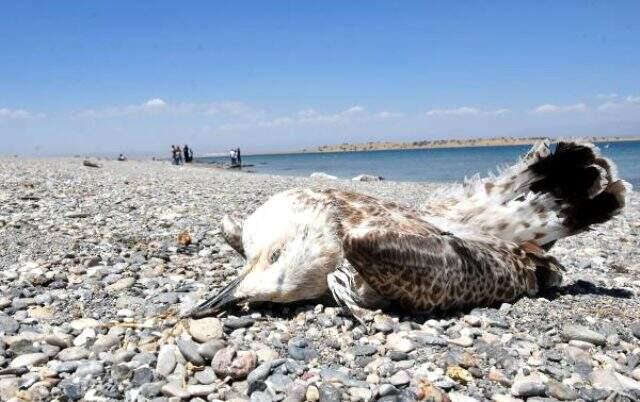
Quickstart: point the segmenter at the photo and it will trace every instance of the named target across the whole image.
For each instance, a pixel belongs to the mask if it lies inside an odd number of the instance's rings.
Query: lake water
[[[260,173],[297,176],[308,176],[314,172],[321,172],[347,179],[363,173],[382,176],[387,180],[400,181],[433,182],[460,181],[465,177],[480,172],[483,176],[496,167],[515,162],[531,146],[503,146],[499,147],[481,147],[374,151],[356,152],[318,153],[262,155],[252,155],[242,156],[243,164],[250,164],[254,166],[245,169]],[[598,144],[603,155],[615,161],[620,176],[633,184],[635,188],[640,188],[640,140],[631,142],[605,143]],[[228,157],[198,158],[198,162],[228,163]]]

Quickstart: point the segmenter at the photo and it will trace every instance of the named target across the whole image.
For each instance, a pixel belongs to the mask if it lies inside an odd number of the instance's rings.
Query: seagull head
[[[247,248],[247,261],[236,278],[218,292],[216,296],[206,301],[196,308],[196,315],[202,315],[221,310],[229,306],[243,303],[260,302],[288,303],[301,300],[317,299],[327,292],[327,275],[335,269],[342,257],[341,247],[337,240],[323,225],[311,223],[304,219],[297,219],[281,219],[274,225],[249,219],[244,231],[260,230],[249,243],[252,247]]]

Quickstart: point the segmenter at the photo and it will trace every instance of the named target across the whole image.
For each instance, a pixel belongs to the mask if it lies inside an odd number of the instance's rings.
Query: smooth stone
[[[383,384],[378,388],[377,392],[379,396],[383,397],[387,396],[396,395],[400,392],[399,391],[394,385],[390,384]]]
[[[49,367],[53,369],[59,373],[70,373],[75,372],[77,368],[81,365],[81,361],[76,360],[64,362],[56,360],[49,363]]]
[[[265,347],[257,350],[256,349],[256,354],[260,363],[271,361],[279,358],[279,355],[277,351],[269,347]]]
[[[105,335],[98,335],[96,340],[91,348],[94,353],[98,354],[107,351],[116,346],[120,345],[120,340],[118,336],[110,334]]]
[[[320,392],[318,388],[314,385],[309,385],[306,391],[306,392],[305,396],[307,401],[312,402],[316,402],[320,400]]]
[[[62,389],[62,393],[70,399],[75,400],[79,400],[85,395],[88,384],[78,381],[78,377],[75,378],[62,380],[58,385],[58,388]]]
[[[215,339],[220,339],[224,336],[222,324],[218,318],[209,317],[200,319],[192,319],[189,323],[189,332],[196,341],[203,343]]]
[[[447,340],[437,336],[427,335],[420,335],[415,338],[416,341],[422,345],[427,346],[435,346],[444,347],[448,346],[448,344]]]
[[[581,364],[591,366],[593,365],[592,359],[590,354],[579,348],[577,348],[572,346],[568,346],[563,350],[569,362],[574,365]]]
[[[31,318],[47,320],[52,318],[54,314],[54,312],[50,307],[40,306],[34,306],[30,308],[29,307],[28,313]]]
[[[135,284],[136,280],[134,277],[125,277],[127,278],[123,278],[112,284],[107,286],[105,289],[109,292],[118,292],[122,291],[131,287]]]
[[[379,332],[388,333],[393,332],[394,326],[394,322],[392,318],[387,316],[382,316],[378,315],[374,317],[373,329]]]
[[[355,356],[369,356],[373,355],[378,352],[378,348],[374,345],[369,344],[365,344],[363,345],[357,345],[352,347],[348,349],[347,353],[351,354]]]
[[[473,381],[473,376],[465,369],[461,367],[457,366],[451,366],[447,368],[446,373],[448,377],[457,382],[464,385]]]
[[[401,352],[408,353],[415,350],[416,346],[410,339],[400,335],[396,334],[390,334],[387,338],[386,346],[389,350]]]
[[[546,396],[546,386],[538,376],[519,376],[521,377],[516,377],[510,390],[512,395],[518,397]]]
[[[269,375],[271,371],[272,366],[271,362],[266,362],[261,364],[252,371],[247,377],[248,389],[248,393],[251,394],[256,391],[260,390],[264,390],[265,385],[264,382]]]
[[[154,303],[169,304],[177,304],[179,301],[179,296],[175,293],[161,293],[153,298]]]
[[[78,319],[71,321],[70,326],[73,329],[79,332],[87,328],[93,328],[97,327],[100,323],[96,320],[91,318],[80,318],[82,319]]]
[[[86,359],[90,354],[88,350],[84,347],[74,346],[61,350],[56,357],[59,360],[64,361],[68,361]]]
[[[349,389],[349,394],[351,398],[352,401],[357,402],[366,402],[370,400],[372,396],[372,392],[367,388],[358,387],[354,387]]]
[[[593,387],[607,390],[619,392],[623,392],[623,388],[622,386],[616,377],[615,371],[608,369],[595,369],[591,374],[589,379]]]
[[[598,388],[613,391],[620,393],[632,392],[640,394],[640,382],[616,372],[612,369],[596,369],[591,373],[590,378],[591,383],[594,388]]]
[[[197,349],[199,354],[208,361],[212,360],[215,355],[219,350],[225,348],[226,344],[223,340],[219,339],[214,339],[207,342],[200,344]]]
[[[81,377],[86,376],[92,376],[90,377],[101,375],[104,371],[104,367],[102,362],[93,360],[95,361],[89,361],[81,363],[77,368],[74,375]]]
[[[176,339],[176,344],[180,352],[185,359],[190,362],[197,365],[201,366],[205,364],[205,360],[203,358],[198,352],[198,345],[194,342],[184,338]]]
[[[153,370],[148,367],[141,367],[133,371],[133,375],[131,381],[134,386],[140,386],[144,384],[152,382],[154,377]]]
[[[205,384],[195,384],[193,385],[188,385],[186,389],[187,393],[192,397],[205,397],[216,392],[219,387],[215,384],[203,385]]]
[[[13,334],[17,332],[19,328],[19,322],[12,317],[5,314],[0,313],[0,333]]]
[[[250,402],[273,402],[273,400],[269,392],[263,391],[258,391],[253,393],[252,393],[250,397]]]
[[[58,347],[62,349],[72,346],[73,342],[73,337],[67,334],[55,333],[57,334],[45,335],[44,341],[48,344]]]
[[[309,343],[306,339],[302,338],[297,338],[291,340],[288,345],[288,353],[293,359],[303,361],[309,361],[313,359],[317,356],[317,352]]]
[[[235,380],[244,380],[252,370],[256,367],[257,361],[257,357],[253,351],[242,351],[236,353],[235,349],[231,347],[227,347],[218,351],[212,361],[211,366],[216,374],[217,375],[223,378],[229,376]]]
[[[296,380],[288,386],[285,392],[286,397],[283,402],[306,402],[306,391],[307,387],[306,383],[300,380]]]
[[[482,323],[482,319],[480,317],[473,315],[465,315],[463,318],[464,322],[473,327],[480,327]]]
[[[341,402],[341,392],[335,387],[327,383],[322,383],[319,387],[319,402]]]
[[[170,382],[161,387],[161,392],[164,394],[171,397],[176,397],[182,399],[186,399],[190,397],[189,392],[178,384],[173,382]]]
[[[241,328],[248,328],[255,324],[255,320],[249,317],[243,317],[235,318],[237,317],[232,317],[228,318],[224,321],[224,327],[228,328],[233,330]]]
[[[9,364],[9,368],[17,368],[24,367],[39,366],[45,363],[49,360],[49,356],[44,353],[29,353],[20,355],[13,359]]]
[[[275,373],[266,380],[266,384],[277,393],[283,393],[292,382],[291,378],[283,374]]]
[[[559,400],[574,400],[578,398],[577,392],[569,386],[554,380],[550,380],[547,384],[547,391],[548,395],[555,398]]]
[[[0,400],[7,401],[14,397],[20,388],[20,382],[18,378],[14,377],[8,377],[6,378],[0,378]]]
[[[24,354],[37,353],[42,352],[42,348],[35,342],[30,339],[19,339],[21,340],[15,341],[11,344],[9,348],[14,354],[19,355]]]
[[[389,358],[393,361],[400,361],[407,360],[409,357],[407,353],[403,352],[395,351],[391,351],[388,355]]]
[[[562,333],[563,338],[567,340],[575,340],[588,342],[597,345],[601,346],[606,344],[606,337],[603,335],[584,326],[578,325],[573,325],[572,324],[564,326]]]
[[[217,378],[214,371],[211,367],[205,367],[204,369],[195,373],[194,376],[199,383],[204,385],[208,385],[214,383]]]
[[[449,340],[449,343],[463,347],[469,347],[473,346],[473,340],[471,337],[467,336],[460,336],[460,337],[453,339]]]
[[[96,333],[94,329],[92,328],[85,328],[73,341],[73,345],[76,346],[85,346],[90,340],[95,338],[96,337]]]
[[[177,358],[176,354],[177,350],[175,345],[162,345],[160,349],[158,356],[156,367],[156,371],[161,375],[165,377],[170,375],[174,370],[176,366],[177,362]]]
[[[148,383],[143,385],[139,388],[140,394],[144,397],[149,398],[154,397],[160,394],[163,384],[160,382],[154,382],[152,383]]]
[[[390,384],[391,384],[396,387],[400,387],[406,385],[411,381],[411,377],[406,371],[402,370],[400,370],[390,377],[389,380]]]
[[[610,395],[611,391],[603,389],[597,388],[585,388],[580,389],[578,393],[580,398],[588,402],[595,402],[604,400]]]
[[[132,374],[132,369],[125,363],[119,363],[111,366],[111,377],[117,381],[123,381],[128,379]]]

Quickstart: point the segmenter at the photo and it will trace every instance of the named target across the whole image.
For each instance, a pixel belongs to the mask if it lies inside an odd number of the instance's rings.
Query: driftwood
[[[83,165],[87,167],[98,168],[99,168],[101,167],[102,166],[94,162],[88,160],[84,160]]]

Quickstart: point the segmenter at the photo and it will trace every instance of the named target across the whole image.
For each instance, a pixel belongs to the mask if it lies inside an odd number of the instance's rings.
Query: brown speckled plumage
[[[550,257],[534,257],[529,253],[515,244],[491,237],[480,239],[465,239],[443,232],[420,218],[416,212],[382,202],[364,195],[329,190],[324,192],[332,201],[341,225],[341,235],[345,257],[368,284],[382,296],[403,308],[415,311],[427,311],[444,310],[471,305],[486,305],[501,301],[508,301],[524,294],[534,294],[539,290],[536,275],[537,264],[547,269],[559,270],[559,264]],[[351,219],[364,215],[365,219]]]

